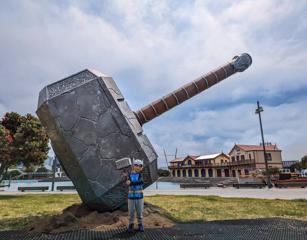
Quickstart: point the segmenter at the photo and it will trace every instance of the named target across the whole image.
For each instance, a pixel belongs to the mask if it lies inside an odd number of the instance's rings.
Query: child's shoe
[[[132,223],[133,224],[129,224],[128,227],[127,231],[129,232],[133,232],[134,230],[134,224]]]
[[[143,224],[138,224],[138,231],[143,232],[144,232],[144,228]]]

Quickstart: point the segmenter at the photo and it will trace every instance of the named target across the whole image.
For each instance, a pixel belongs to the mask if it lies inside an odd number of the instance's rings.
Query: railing
[[[169,166],[169,169],[176,169],[193,168],[200,168],[217,167],[230,167],[234,166],[243,165],[255,164],[255,160],[253,159],[250,159],[246,160],[242,160],[233,162],[217,163],[198,164],[192,165],[183,165],[179,166],[177,165],[173,165]]]
[[[242,160],[233,162],[229,162],[230,166],[243,165],[251,164],[255,164],[255,160],[253,159],[250,159],[246,160]]]

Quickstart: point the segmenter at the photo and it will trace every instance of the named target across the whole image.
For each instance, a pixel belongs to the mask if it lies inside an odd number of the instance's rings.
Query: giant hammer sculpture
[[[116,161],[123,158],[140,159],[144,160],[144,170],[143,175],[146,188],[157,179],[157,155],[147,137],[143,134],[142,125],[188,99],[205,90],[235,73],[243,71],[251,65],[252,59],[247,53],[234,57],[232,61],[201,77],[135,112],[130,109],[123,96],[112,78],[96,71],[85,70],[47,86],[40,91],[38,104],[37,115],[46,129],[51,140],[51,144],[67,175],[73,182],[83,202],[93,209],[101,211],[112,211],[125,205],[127,187],[123,183],[122,171],[116,168]]]

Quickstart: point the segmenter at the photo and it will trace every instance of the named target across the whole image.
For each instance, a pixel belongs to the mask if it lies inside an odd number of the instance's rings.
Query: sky
[[[166,166],[163,152],[164,148],[170,161],[177,150],[177,156],[208,154],[222,151],[227,154],[235,143],[244,144],[259,144],[261,140],[258,116],[255,115],[256,103],[258,99],[264,110],[262,114],[265,141],[275,144],[282,150],[283,160],[299,159],[307,153],[307,2],[303,0],[267,0],[181,1],[137,0],[71,1],[59,0],[31,1],[5,0],[1,2],[0,15],[0,117],[10,111],[35,114],[39,92],[44,86],[87,68],[96,69],[114,78],[133,111],[138,109],[225,63],[229,62],[233,56],[246,52],[253,57],[253,65],[243,73],[238,73],[143,126],[144,132],[149,138],[159,156],[159,166]]]

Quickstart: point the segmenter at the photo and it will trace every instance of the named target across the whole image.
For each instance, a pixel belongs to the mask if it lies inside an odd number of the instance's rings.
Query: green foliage
[[[22,175],[23,173],[22,171],[15,169],[11,170],[10,170],[5,174],[4,175],[3,179],[9,179],[11,176],[11,179],[16,179],[17,177]]]
[[[51,172],[51,171],[44,167],[40,167],[35,171],[38,172]]]
[[[27,173],[31,173],[35,171],[35,166],[33,165],[29,165],[25,167],[24,172]]]
[[[307,155],[306,155],[304,156],[303,156],[301,160],[301,164],[302,168],[307,168]]]
[[[166,177],[170,176],[170,172],[168,170],[158,169],[158,176],[161,177]]]
[[[290,167],[294,167],[293,168],[298,170],[307,169],[307,155],[306,155],[302,157],[300,162],[294,164]]]
[[[270,168],[269,167],[268,172],[270,175],[274,175],[279,174],[279,169],[277,168]],[[262,172],[264,174],[262,175],[267,175],[267,171],[266,170]]]
[[[9,112],[11,113],[6,113],[3,118],[1,122],[2,126],[3,126],[8,130],[9,130],[12,135],[14,135],[16,132],[21,123],[22,119],[22,116],[15,112]]]
[[[16,150],[16,157],[18,161],[22,161],[23,164],[27,167],[31,165],[40,165],[47,158],[48,150],[49,150],[48,143],[48,137],[41,124],[39,119],[28,113],[22,120],[20,125],[17,130],[14,136],[15,140]]]
[[[43,167],[39,167],[36,171],[36,172],[43,173],[52,172],[46,168],[42,166]]]
[[[0,172],[0,177],[6,169],[12,166],[17,164],[22,163],[28,168],[34,165],[41,165],[46,158],[49,150],[48,143],[48,137],[38,118],[30,114],[22,116],[14,112],[6,113],[1,122],[0,123],[0,165],[1,163]]]
[[[10,171],[9,172],[9,173],[12,179],[16,179],[15,178],[22,175],[24,173],[19,170],[15,169]]]
[[[7,171],[7,166],[12,163],[11,152],[12,154],[12,138],[9,131],[3,126],[0,123],[0,165],[1,163],[0,170],[0,177],[2,172],[3,173],[6,169]]]

